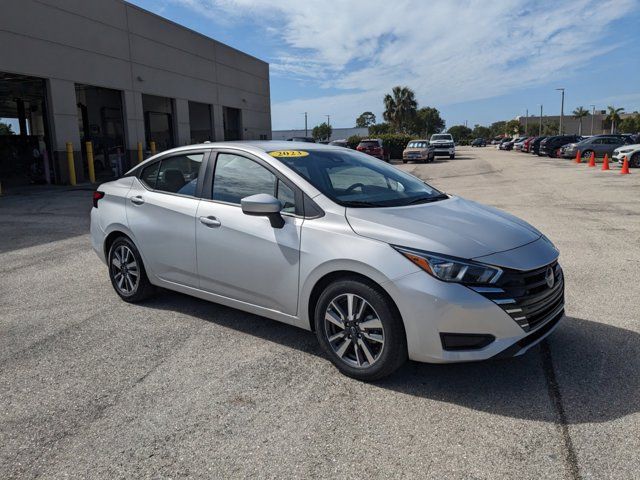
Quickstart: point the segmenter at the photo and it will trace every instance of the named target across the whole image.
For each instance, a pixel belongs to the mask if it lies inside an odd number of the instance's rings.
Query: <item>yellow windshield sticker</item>
[[[304,157],[309,155],[309,153],[305,151],[284,150],[286,151],[276,151],[268,152],[271,156],[276,157]]]

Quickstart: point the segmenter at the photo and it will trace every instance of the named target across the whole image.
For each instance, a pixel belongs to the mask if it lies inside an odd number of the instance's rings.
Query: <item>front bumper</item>
[[[490,358],[521,355],[552,332],[564,315],[564,295],[561,301],[549,306],[550,310],[533,327],[529,327],[520,320],[516,320],[507,305],[497,303],[481,293],[459,284],[442,282],[423,272],[416,272],[384,285],[396,302],[404,321],[407,338],[409,358],[415,361],[434,363],[448,363],[485,360]],[[458,335],[462,337],[478,336],[489,337],[489,341],[471,349],[457,348],[445,348],[444,338],[448,335]]]
[[[437,155],[454,155],[455,153],[455,147],[447,147],[437,146],[437,144],[434,148],[434,154]]]

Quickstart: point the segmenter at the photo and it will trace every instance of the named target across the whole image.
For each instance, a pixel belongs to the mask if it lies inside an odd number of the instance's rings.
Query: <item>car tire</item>
[[[594,152],[591,150],[587,150],[582,152],[581,153],[581,158],[584,159],[588,160]]]
[[[449,159],[455,159],[455,154],[453,155],[449,155]]]
[[[631,167],[640,168],[640,153],[637,152],[633,154],[629,160],[629,166]]]
[[[402,321],[396,307],[381,289],[375,285],[354,277],[341,279],[330,284],[321,294],[316,305],[314,317],[316,335],[320,344],[336,368],[345,375],[363,381],[376,381],[391,374],[407,361],[407,350],[406,335]],[[348,311],[351,301],[351,312]]]
[[[143,262],[139,252],[134,243],[128,237],[122,236],[114,240],[109,249],[109,252],[107,257],[108,263],[109,276],[113,287],[117,294],[125,301],[131,303],[136,303],[147,299],[155,293],[155,287],[149,282]]]
[[[402,162],[403,164],[407,164],[408,162],[408,160],[403,159]]]

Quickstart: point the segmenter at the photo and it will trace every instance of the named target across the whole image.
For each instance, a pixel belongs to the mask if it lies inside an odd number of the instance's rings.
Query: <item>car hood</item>
[[[468,259],[485,256],[513,249],[535,241],[541,237],[541,233],[526,222],[505,212],[458,197],[452,197],[446,200],[423,204],[401,207],[375,208],[347,208],[346,217],[355,233],[391,244],[412,248]]]

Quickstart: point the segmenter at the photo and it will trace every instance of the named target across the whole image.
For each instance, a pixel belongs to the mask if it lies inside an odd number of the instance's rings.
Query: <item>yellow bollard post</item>
[[[94,158],[93,150],[91,141],[87,141],[86,144],[87,159],[88,167],[89,178],[91,183],[95,183],[96,181],[95,173]]]
[[[154,155],[156,154],[156,145],[155,141],[151,141],[150,144],[150,146],[151,154]]]
[[[66,147],[67,159],[69,174],[69,183],[73,186],[75,186],[77,182],[76,179],[75,165],[74,161],[73,144],[70,142],[66,142]]]
[[[138,163],[141,163],[143,160],[143,152],[142,143],[138,141],[137,145],[138,159]]]

